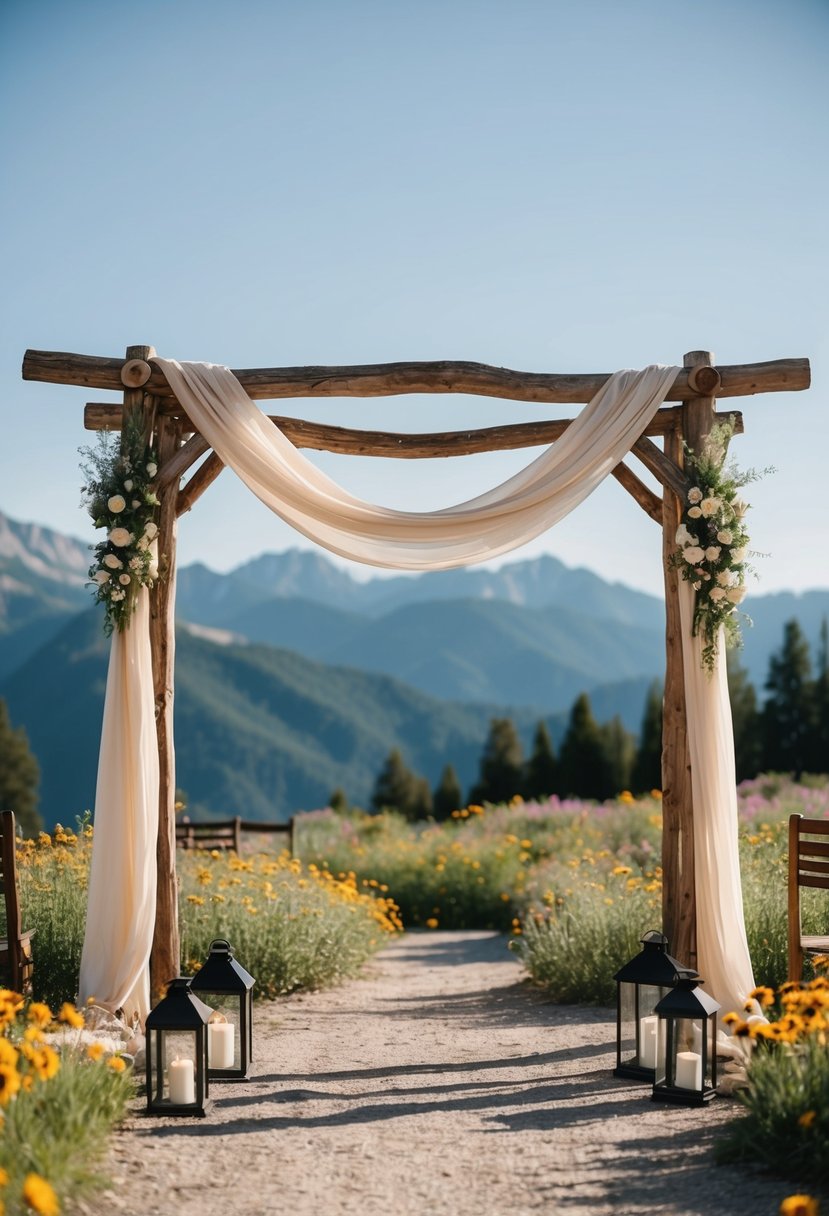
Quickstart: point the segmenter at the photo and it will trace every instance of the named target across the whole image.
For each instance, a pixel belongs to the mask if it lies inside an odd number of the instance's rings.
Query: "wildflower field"
[[[38,1001],[25,1006],[22,997],[7,990],[0,990],[0,1117],[3,1123],[0,1138],[0,1211],[6,1216],[35,1212],[43,1216],[56,1216],[70,1201],[94,1191],[103,1183],[95,1168],[105,1153],[109,1132],[122,1119],[134,1090],[131,1073],[120,1055],[105,1052],[99,1044],[84,1048],[80,1041],[81,1014],[67,1002],[55,1018],[47,1005]]]
[[[637,951],[642,933],[661,924],[662,875],[660,864],[662,821],[660,792],[637,799],[626,793],[603,804],[553,798],[539,803],[515,799],[508,805],[464,808],[443,824],[411,824],[392,812],[375,815],[322,811],[301,817],[299,835],[301,856],[334,871],[351,870],[361,890],[387,889],[399,907],[404,926],[427,928],[493,928],[513,932],[513,947],[533,978],[558,1001],[608,1003],[615,1000],[614,971]],[[745,783],[739,788],[739,832],[747,933],[758,983],[777,987],[786,977],[786,859],[788,815],[794,812],[829,819],[829,779],[816,779],[813,784],[795,784],[786,777],[772,776]],[[804,899],[804,920],[808,931],[817,932],[820,899]]]

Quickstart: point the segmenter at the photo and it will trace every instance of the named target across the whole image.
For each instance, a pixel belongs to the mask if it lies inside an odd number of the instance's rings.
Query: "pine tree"
[[[602,799],[611,797],[630,788],[632,771],[636,752],[634,737],[625,729],[620,717],[616,715],[611,720],[600,727],[600,735],[604,746],[608,769],[605,791],[594,795]]]
[[[479,780],[470,793],[470,803],[497,803],[508,802],[514,795],[523,793],[523,754],[520,740],[512,720],[495,718],[490,720],[490,728],[481,758]]]
[[[792,772],[797,780],[801,777],[809,758],[809,743],[813,725],[813,686],[810,678],[811,664],[808,643],[796,619],[785,623],[783,644],[780,651],[771,656],[765,688],[770,693],[762,714],[763,736],[763,768],[772,771]]]
[[[738,782],[754,777],[760,771],[762,758],[761,721],[755,688],[749,679],[747,672],[733,656],[734,652],[729,650],[727,654],[727,676],[732,718],[735,751],[736,777]]]
[[[662,789],[663,688],[659,681],[655,680],[651,684],[647,694],[638,745],[631,775],[631,788],[636,794]]]
[[[328,801],[328,806],[334,811],[338,813],[346,813],[349,809],[349,805],[347,797],[342,787],[337,787],[332,793]]]
[[[551,739],[546,723],[541,719],[536,727],[531,753],[526,765],[524,777],[524,796],[538,799],[550,796],[558,792],[558,769]]]
[[[462,805],[462,790],[453,766],[449,764],[443,768],[440,780],[433,793],[433,813],[436,820],[444,820],[450,817],[453,811],[460,809]]]
[[[413,820],[426,818],[432,813],[432,796],[427,780],[411,771],[404,762],[399,749],[395,748],[390,752],[376,781],[371,800],[372,809],[379,811],[386,809],[395,809],[408,819]]]
[[[14,812],[17,824],[26,836],[41,830],[42,822],[37,810],[37,788],[39,780],[39,766],[30,749],[26,733],[23,728],[12,728],[5,700],[0,699],[0,810],[10,810]]]
[[[395,748],[390,751],[376,780],[371,799],[372,809],[379,812],[385,809],[396,809],[404,813],[414,796],[415,777],[405,764],[399,749]]]
[[[813,716],[811,738],[809,752],[809,770],[818,773],[829,773],[829,622],[825,616],[821,624],[816,676],[813,688]]]
[[[584,692],[577,699],[572,708],[567,729],[559,755],[560,788],[565,795],[588,798],[604,798],[613,793],[611,768],[600,729],[593,716],[589,698]]]

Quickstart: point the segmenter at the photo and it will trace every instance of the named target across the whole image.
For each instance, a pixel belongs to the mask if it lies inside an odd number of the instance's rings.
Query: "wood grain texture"
[[[616,479],[655,522],[662,524],[662,500],[647,487],[626,464],[622,462],[613,469],[612,474]]]
[[[319,366],[276,368],[234,369],[234,374],[252,398],[388,396],[409,393],[459,393],[545,403],[582,403],[590,400],[609,377],[609,372],[579,374],[526,372],[465,361],[434,361],[345,366]],[[27,350],[21,374],[27,380],[120,390],[123,360],[61,352]],[[717,396],[724,397],[807,389],[810,384],[809,359],[795,358],[717,368],[721,381]],[[679,372],[666,400],[683,401],[695,396],[686,370]],[[160,369],[155,366],[147,390],[167,399],[174,396]]]

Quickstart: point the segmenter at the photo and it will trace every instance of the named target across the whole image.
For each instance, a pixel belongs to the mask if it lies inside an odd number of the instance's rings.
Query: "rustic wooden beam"
[[[664,487],[670,488],[683,501],[690,486],[682,468],[657,447],[649,437],[643,436],[631,447],[633,452]]]
[[[158,527],[159,576],[150,594],[150,626],[159,766],[159,816],[157,842],[157,888],[155,930],[151,956],[151,986],[155,1000],[180,970],[180,944],[178,918],[175,829],[175,763],[173,725],[175,636],[175,582],[178,483],[176,479],[161,490]],[[178,423],[174,419],[159,418],[156,430],[156,451],[160,467],[173,460],[179,447]]]
[[[178,483],[180,479],[195,462],[209,450],[209,446],[207,442],[200,434],[194,433],[170,458],[165,464],[159,467],[158,475],[155,482],[157,491],[163,491],[169,484]]]
[[[612,470],[612,475],[631,495],[634,499],[654,521],[661,525],[663,521],[663,509],[662,500],[647,487],[623,461]]]
[[[317,423],[285,416],[270,415],[271,419],[297,448],[324,450],[341,454],[409,459],[457,456],[493,451],[546,445],[560,438],[572,419],[550,420],[460,431],[417,434],[359,430]],[[87,430],[112,430],[121,428],[122,408],[118,403],[90,403],[85,406],[84,423]],[[645,435],[662,435],[673,429],[679,420],[681,407],[668,407],[659,411],[646,429]],[[717,416],[723,419],[734,418],[736,434],[743,431],[742,412],[730,411]],[[654,448],[660,458],[663,454]]]
[[[194,504],[216,479],[225,467],[223,462],[213,451],[209,456],[178,493],[177,512],[179,516],[191,510]]]
[[[408,393],[459,393],[545,403],[578,403],[590,401],[611,373],[568,374],[523,372],[468,361],[429,361],[347,366],[320,366],[277,368],[237,369],[233,372],[251,398],[386,396]],[[23,379],[120,391],[124,360],[88,356],[70,353],[28,350],[23,358]],[[810,386],[809,360],[800,358],[719,367],[719,397],[751,395],[756,393],[804,390]],[[695,396],[687,370],[682,370],[665,399],[682,402]],[[163,398],[175,397],[159,368],[154,367],[147,390]]]

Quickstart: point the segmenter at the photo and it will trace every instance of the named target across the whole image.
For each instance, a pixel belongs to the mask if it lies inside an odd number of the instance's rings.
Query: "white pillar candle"
[[[650,1015],[641,1019],[639,1024],[640,1034],[639,1064],[645,1068],[656,1069],[657,1061],[658,1027],[659,1019],[657,1015]]]
[[[234,1064],[234,1028],[232,1024],[225,1022],[210,1022],[208,1026],[208,1063],[210,1068],[217,1069],[232,1069]]]
[[[183,1105],[196,1103],[195,1088],[194,1061],[190,1059],[181,1059],[177,1058],[170,1063],[168,1075],[170,1101],[177,1105]]]
[[[687,1051],[677,1053],[676,1060],[676,1071],[675,1084],[677,1088],[693,1090],[700,1090],[702,1086],[702,1063],[701,1056],[696,1053]]]

